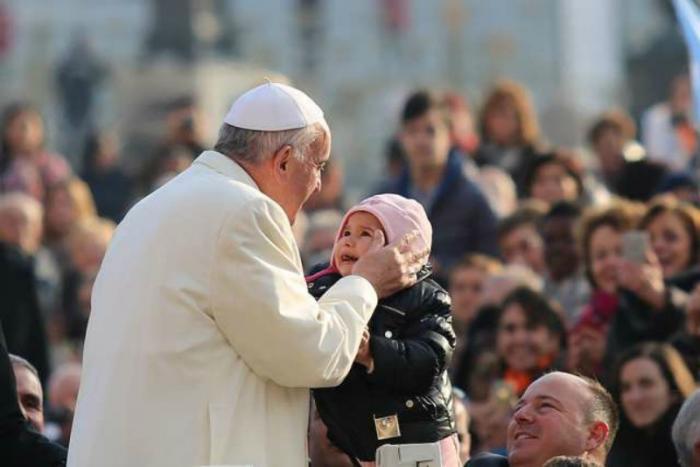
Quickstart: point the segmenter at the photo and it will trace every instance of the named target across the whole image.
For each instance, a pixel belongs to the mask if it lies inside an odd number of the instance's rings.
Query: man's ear
[[[595,421],[589,429],[585,447],[585,451],[593,451],[605,443],[609,435],[609,429],[608,425],[604,422],[600,421]]]
[[[289,166],[289,161],[293,156],[292,147],[289,145],[284,145],[276,151],[273,155],[271,159],[273,166],[274,172],[278,178],[284,178],[288,174]]]

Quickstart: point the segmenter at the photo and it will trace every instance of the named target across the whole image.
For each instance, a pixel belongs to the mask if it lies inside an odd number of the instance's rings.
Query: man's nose
[[[531,423],[533,419],[533,414],[529,407],[523,406],[517,409],[513,415],[513,417],[517,423],[524,424]]]

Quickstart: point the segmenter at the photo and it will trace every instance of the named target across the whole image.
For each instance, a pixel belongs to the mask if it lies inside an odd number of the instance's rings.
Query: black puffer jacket
[[[436,282],[429,278],[430,269],[423,268],[417,284],[380,301],[368,325],[371,334],[370,345],[374,363],[374,371],[368,375],[365,366],[354,364],[342,384],[334,388],[315,389],[313,393],[319,414],[327,426],[329,439],[346,453],[363,461],[374,461],[376,449],[383,444],[425,443],[438,441],[456,432],[452,415],[452,388],[446,371],[455,343],[455,337],[451,324],[449,295]],[[400,437],[378,440],[374,419],[393,415],[398,417]],[[330,272],[309,283],[309,291],[317,299],[342,276]]]

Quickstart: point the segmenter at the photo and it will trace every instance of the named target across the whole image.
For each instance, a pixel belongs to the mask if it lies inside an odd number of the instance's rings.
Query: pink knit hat
[[[366,199],[353,207],[345,214],[338,230],[331,258],[331,267],[336,268],[334,258],[336,249],[346,223],[351,215],[357,212],[366,212],[375,216],[381,224],[388,244],[412,231],[416,231],[417,236],[410,245],[412,251],[418,253],[427,249],[429,252],[432,244],[432,227],[424,209],[420,203],[396,194],[379,194]]]

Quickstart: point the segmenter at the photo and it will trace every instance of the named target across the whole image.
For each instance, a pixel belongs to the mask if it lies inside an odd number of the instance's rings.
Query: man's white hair
[[[678,457],[679,462],[682,467],[690,467],[693,463],[694,447],[700,440],[700,390],[696,390],[684,403],[681,408],[673,425],[672,432],[672,437]]]
[[[276,131],[263,131],[238,128],[224,123],[220,129],[218,139],[214,147],[217,151],[230,157],[237,161],[257,165],[273,155],[277,150],[286,145],[291,146],[295,157],[301,160],[305,160],[308,149],[320,139],[330,137],[330,131],[325,119],[321,121],[299,129]]]

